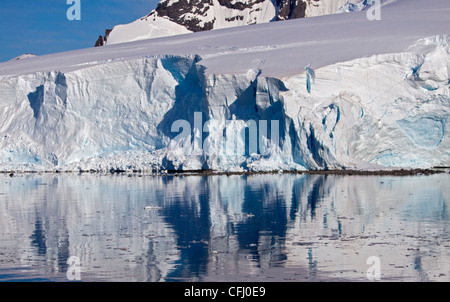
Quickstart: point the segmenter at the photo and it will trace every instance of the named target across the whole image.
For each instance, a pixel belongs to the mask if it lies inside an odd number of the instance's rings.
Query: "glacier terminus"
[[[272,171],[291,171],[345,169],[431,168],[437,166],[450,166],[450,75],[450,6],[448,0],[399,0],[381,2],[381,20],[369,20],[363,6],[341,5],[337,14],[192,32],[183,29],[179,34],[132,41],[121,41],[124,28],[112,30],[110,43],[100,47],[33,57],[0,63],[0,164],[2,171],[100,171],[123,170],[153,171],[157,170]],[[241,148],[239,154],[223,152],[230,123],[238,133],[233,146]],[[254,145],[255,140],[270,149],[262,151]],[[266,7],[268,1],[262,1],[260,7]]]

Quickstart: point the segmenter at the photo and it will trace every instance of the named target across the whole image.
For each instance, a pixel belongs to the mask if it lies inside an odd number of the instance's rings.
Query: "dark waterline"
[[[381,280],[420,281],[446,281],[450,280],[449,186],[450,174],[443,173],[432,175],[398,176],[390,175],[339,175],[285,174],[217,175],[139,177],[134,175],[60,174],[32,174],[0,175],[0,281],[68,281],[67,272],[71,268],[67,261],[70,256],[78,257],[81,265],[80,277],[82,281],[367,281],[368,257],[375,256],[381,260]]]

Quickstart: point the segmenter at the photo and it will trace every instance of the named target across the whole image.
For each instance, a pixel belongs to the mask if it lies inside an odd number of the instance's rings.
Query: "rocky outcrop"
[[[304,18],[307,5],[306,2],[297,0],[277,0],[276,2],[278,10],[278,13],[276,17],[276,20],[284,20],[300,18]]]
[[[105,45],[107,41],[109,35],[112,30],[110,29],[106,29],[105,31],[105,35],[103,36],[99,35],[99,36],[96,42],[94,47],[97,47]]]
[[[103,46],[104,44],[104,40],[102,36],[100,35],[97,40],[95,44],[95,47]]]
[[[178,24],[185,26],[189,30],[194,32],[213,29],[214,20],[207,22],[201,22],[201,18],[205,16],[207,12],[213,4],[213,0],[196,0],[192,1],[186,0],[180,0],[175,2],[165,1],[160,2],[155,10],[150,13],[149,16],[157,14],[158,16],[165,17]],[[186,18],[187,13],[196,16],[199,18]]]
[[[115,36],[119,32],[120,38],[115,37],[111,40],[112,44],[184,33],[189,32],[196,32],[222,28],[247,25],[315,16],[328,14],[337,12],[340,7],[346,4],[354,2],[360,2],[360,0],[163,0],[149,14],[127,25],[121,25],[113,29]],[[104,45],[111,30],[107,31],[103,38],[103,44],[100,37],[95,46]]]

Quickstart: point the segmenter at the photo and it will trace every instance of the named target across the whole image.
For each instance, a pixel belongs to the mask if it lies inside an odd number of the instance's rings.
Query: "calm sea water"
[[[61,174],[0,176],[0,281],[216,281],[367,281],[375,269],[382,280],[417,281],[450,281],[450,173],[425,176],[369,176],[301,175],[164,176]],[[373,255],[379,262],[368,261]]]

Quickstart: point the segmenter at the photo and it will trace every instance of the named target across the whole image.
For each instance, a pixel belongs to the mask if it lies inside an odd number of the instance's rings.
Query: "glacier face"
[[[325,158],[327,167],[352,166],[356,167],[367,163],[390,167],[418,167],[423,168],[441,165],[448,166],[450,159],[448,128],[450,103],[448,78],[449,46],[449,35],[444,35],[422,40],[408,52],[395,54],[378,55],[324,67],[316,71],[317,78],[310,95],[305,88],[306,75],[285,80],[286,86],[289,90],[284,97],[285,101],[290,108],[287,112],[295,112],[297,116],[306,116],[298,120],[298,125],[302,125],[307,120],[322,148],[320,158]],[[433,46],[426,54],[416,51],[421,45]],[[308,131],[306,131],[302,141],[305,141]],[[433,90],[427,86],[432,82]],[[306,105],[298,106],[299,101]],[[427,68],[431,63],[434,68]],[[313,161],[309,167],[314,167]]]
[[[254,67],[244,74],[211,74],[206,72],[199,55],[169,56],[151,56],[104,63],[66,72],[39,72],[16,76],[1,76],[0,81],[0,166],[3,171],[17,171],[62,170],[66,171],[155,170],[193,170],[208,169],[226,171],[256,171],[330,169],[377,169],[387,167],[410,168],[425,168],[440,165],[450,165],[450,139],[448,135],[450,114],[449,79],[449,34],[420,40],[405,52],[370,56],[314,69],[315,79],[308,91],[306,73],[277,77],[261,75],[259,68],[263,62],[255,62]],[[235,144],[242,146],[246,152],[237,154],[224,151],[225,125],[230,122],[246,136],[237,136]],[[264,142],[269,152],[251,152],[249,121],[256,125],[260,151]],[[182,129],[173,126],[177,120],[190,127],[181,141],[176,141]],[[274,136],[271,131],[272,121],[277,121],[278,140],[270,140]],[[215,121],[213,128],[208,121]]]

